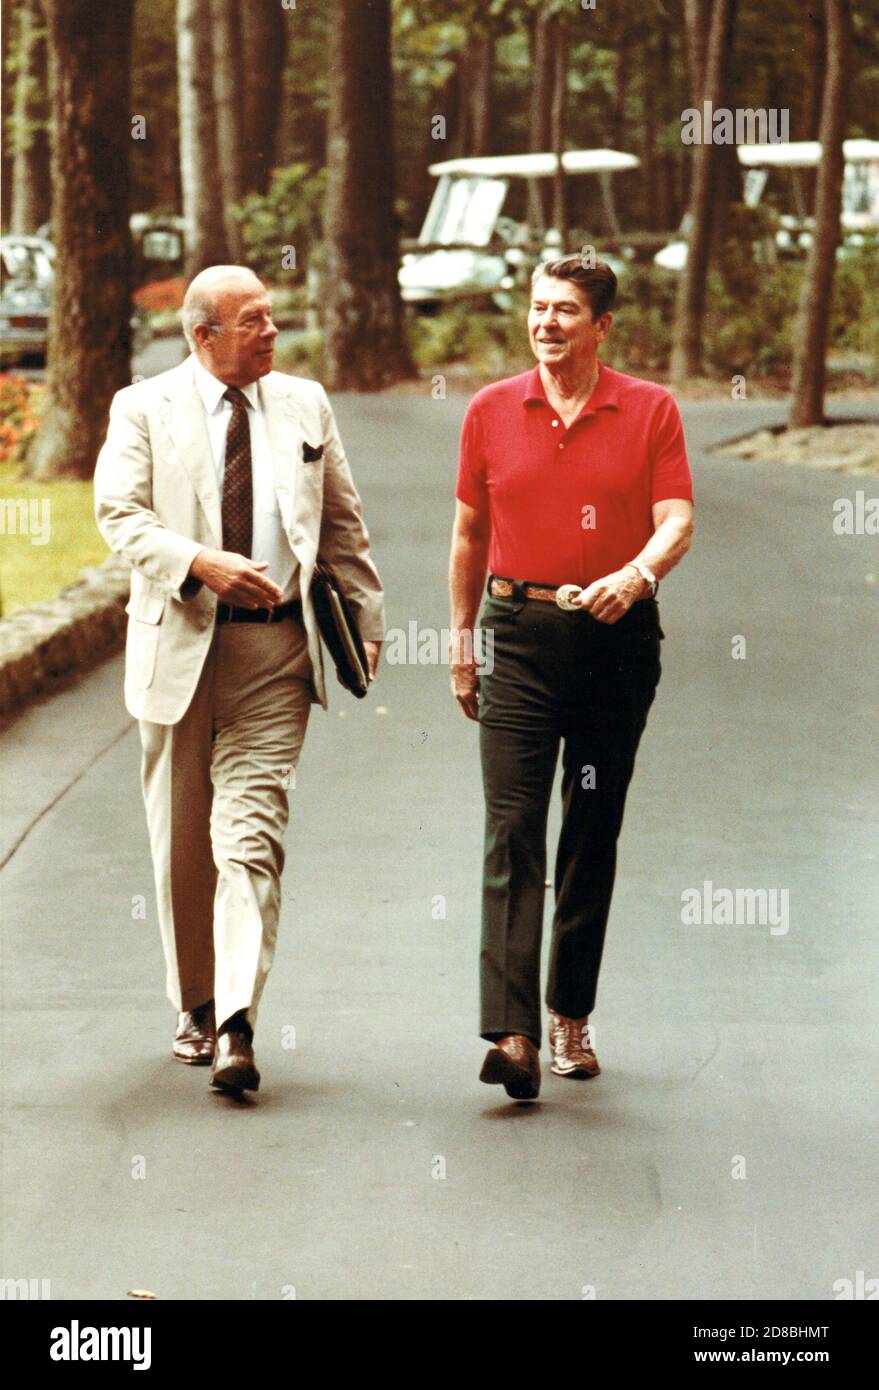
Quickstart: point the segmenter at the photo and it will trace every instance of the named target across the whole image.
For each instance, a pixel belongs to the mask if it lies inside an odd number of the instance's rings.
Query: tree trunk
[[[470,118],[472,147],[472,156],[488,155],[492,152],[493,130],[493,85],[496,36],[488,30],[475,35],[468,65]]]
[[[0,69],[4,79],[0,84],[0,130],[9,130],[12,116],[13,95],[7,65],[12,46],[13,29],[11,4],[0,4]],[[11,187],[13,160],[8,151],[8,141],[0,138],[0,188],[7,189]],[[8,200],[4,198],[2,208],[2,226],[6,228],[9,215]]]
[[[219,177],[214,104],[211,23],[211,0],[177,0],[177,39],[181,178],[186,247],[186,275],[189,280],[208,265],[229,263],[230,258],[225,232],[222,197]]]
[[[604,132],[605,143],[612,149],[622,151],[626,150],[626,120],[625,113],[629,76],[629,40],[627,32],[627,15],[623,3],[614,16],[612,39],[616,57],[614,83],[614,96],[609,122]],[[606,223],[611,237],[618,242],[622,232],[616,201],[617,184],[610,173],[602,173],[599,177],[599,184]]]
[[[794,334],[795,347],[792,380],[792,397],[788,423],[790,428],[823,424],[826,352],[835,266],[836,250],[841,240],[841,196],[844,166],[843,146],[852,54],[852,23],[848,0],[824,0],[827,56],[820,128],[822,155],[817,174],[814,238],[807,259]]]
[[[615,57],[614,94],[610,132],[611,147],[619,151],[626,151],[626,108],[630,71],[630,38],[626,28],[626,9],[621,8],[614,35],[616,52]]]
[[[561,157],[565,149],[567,80],[568,74],[568,42],[567,27],[562,14],[556,14],[551,27],[552,37],[552,87],[550,129],[550,145],[556,156],[556,164],[552,182],[552,225],[559,235],[562,254],[566,251],[568,234],[567,194],[566,177]]]
[[[243,168],[246,190],[263,194],[267,192],[275,159],[276,136],[283,97],[283,78],[287,33],[286,22],[291,12],[285,11],[276,0],[245,0],[241,13],[244,61],[242,65],[244,153]]]
[[[530,99],[529,146],[530,152],[545,152],[551,148],[551,124],[554,60],[554,46],[550,11],[545,5],[536,15],[532,32],[532,79]],[[528,185],[528,221],[534,233],[542,237],[546,227],[546,210],[542,180],[532,178]]]
[[[457,66],[433,93],[417,156],[409,162],[405,187],[403,191],[408,210],[407,235],[417,236],[437,183],[429,173],[429,165],[461,153],[457,140],[460,87]],[[442,130],[435,123],[436,116],[442,116],[444,123]]]
[[[16,71],[14,87],[14,106],[11,125],[13,152],[10,231],[22,235],[32,234],[50,217],[51,191],[49,172],[50,155],[45,106],[47,82],[47,61],[43,10],[38,0],[24,0],[17,12],[18,28],[16,38]]]
[[[133,0],[114,0],[112,7],[97,7],[92,0],[45,0],[49,47],[52,124],[53,236],[57,252],[49,337],[46,401],[34,446],[33,473],[42,478],[65,475],[91,477],[106,427],[110,401],[115,391],[130,383],[131,243],[129,230],[130,72]]]
[[[688,86],[693,104],[700,100],[705,89],[706,63],[708,39],[712,18],[712,0],[685,0],[684,8]]]
[[[243,152],[242,54],[242,28],[240,16],[239,0],[211,0],[214,105],[216,121],[216,137],[226,239],[232,260],[237,263],[241,261],[242,247],[240,226],[232,211],[244,195]]]
[[[326,320],[328,383],[336,389],[374,390],[413,374],[404,336],[398,278],[399,258],[394,189],[390,0],[336,0],[332,15],[329,71],[334,75],[330,88],[326,211],[328,297]]]
[[[659,228],[665,230],[676,229],[680,222],[683,204],[677,195],[678,158],[670,151],[663,151],[659,157],[659,195],[657,201],[657,217]],[[660,20],[657,51],[658,94],[660,119],[663,123],[668,117],[668,101],[672,86],[672,70],[671,35],[669,25]]]
[[[711,217],[711,234],[709,256],[709,264],[715,263],[720,256],[726,239],[731,204],[742,201],[743,193],[741,170],[735,144],[717,146],[713,176],[713,205]],[[735,286],[730,287],[735,294]]]
[[[818,140],[824,72],[824,33],[823,16],[816,0],[811,0],[804,13],[803,54],[804,76],[804,90],[799,133],[796,138],[806,141]],[[802,197],[802,216],[811,215],[814,209],[816,181],[815,171],[810,169],[794,170],[796,181]]]
[[[672,380],[677,382],[702,373],[702,334],[706,285],[711,239],[717,147],[711,138],[711,132],[702,130],[702,142],[696,145],[689,209],[691,218],[687,262],[678,284],[670,368]],[[731,46],[736,0],[714,0],[705,66],[703,99],[711,102],[713,110],[724,106],[728,59]],[[702,100],[693,104],[702,107]]]
[[[647,229],[655,230],[664,226],[660,220],[659,205],[661,182],[659,175],[656,145],[657,116],[656,111],[658,94],[653,81],[655,70],[655,51],[652,40],[643,45],[644,62],[641,68],[644,75],[641,96],[641,105],[643,116],[641,156],[643,175],[643,205]]]

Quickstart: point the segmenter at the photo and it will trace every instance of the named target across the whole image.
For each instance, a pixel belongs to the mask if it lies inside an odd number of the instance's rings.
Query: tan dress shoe
[[[260,1075],[256,1068],[252,1043],[245,1033],[234,1031],[224,1031],[218,1035],[210,1084],[216,1087],[240,1092],[246,1090],[259,1091]]]
[[[508,1095],[515,1100],[532,1100],[538,1097],[541,1077],[539,1053],[531,1039],[523,1035],[509,1035],[499,1040],[486,1055],[479,1078],[485,1084],[503,1084]]]
[[[597,1076],[601,1070],[595,1053],[589,1040],[588,1015],[578,1019],[568,1018],[549,1010],[549,1040],[552,1059],[551,1070],[554,1075],[572,1078],[589,1078]]]
[[[177,1028],[172,1047],[173,1055],[180,1061],[195,1065],[205,1065],[211,1063],[214,1054],[216,1035],[214,1001],[211,1000],[192,1011],[179,1013]]]

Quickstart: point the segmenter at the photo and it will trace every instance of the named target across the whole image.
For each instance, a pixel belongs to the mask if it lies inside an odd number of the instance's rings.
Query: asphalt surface
[[[691,554],[662,587],[663,674],[630,794],[595,1026],[603,1075],[586,1084],[546,1077],[539,1104],[521,1107],[478,1082],[477,975],[482,807],[475,727],[456,712],[443,666],[388,665],[362,706],[336,687],[328,715],[315,709],[295,787],[278,954],[259,1017],[256,1044],[264,1089],[244,1106],[209,1091],[207,1072],[175,1063],[138,774],[139,738],[123,707],[119,657],[0,731],[5,937],[3,980],[3,1277],[50,1279],[53,1298],[120,1298],[138,1288],[168,1299],[543,1299],[832,1299],[836,1280],[876,1275],[877,908],[879,901],[876,723],[878,556],[876,537],[835,535],[833,501],[876,492],[875,480],[707,458],[706,445],[782,418],[783,406],[740,402],[683,407],[697,488],[697,538]],[[461,397],[438,402],[424,396],[338,399],[336,405],[388,594],[390,626],[447,624],[445,580]],[[683,925],[680,895],[709,881],[717,888],[788,890],[787,932],[767,925]],[[746,660],[730,656],[737,635],[747,638]]]

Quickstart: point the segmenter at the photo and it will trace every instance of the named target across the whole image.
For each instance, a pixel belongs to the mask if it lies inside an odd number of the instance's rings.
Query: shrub
[[[38,408],[43,389],[42,385],[30,382],[19,374],[0,374],[0,463],[23,466],[26,462],[28,451],[39,424]]]
[[[324,172],[312,173],[306,163],[296,163],[273,171],[267,195],[250,195],[234,210],[241,227],[246,263],[264,280],[273,283],[285,277],[294,282],[302,280],[310,255],[322,236],[322,213],[326,180]],[[293,247],[295,254],[295,267],[287,267],[282,259],[285,247]]]
[[[524,312],[518,305],[514,311],[502,312],[476,302],[451,304],[434,316],[414,315],[406,322],[410,346],[415,364],[424,370],[456,363],[465,363],[477,375],[489,380],[512,374],[531,363]]]
[[[275,355],[275,369],[303,376],[316,380],[322,380],[325,370],[325,336],[323,330],[304,330],[306,331],[284,333],[279,337]]]

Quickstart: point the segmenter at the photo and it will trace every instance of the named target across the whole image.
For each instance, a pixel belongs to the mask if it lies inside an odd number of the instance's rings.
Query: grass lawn
[[[17,465],[0,462],[0,617],[8,617],[17,609],[54,598],[63,587],[77,579],[81,568],[102,562],[108,555],[108,549],[96,526],[93,513],[93,486],[91,481],[60,480],[42,483],[21,479]],[[12,505],[20,501],[27,502],[27,517],[23,520],[24,508]]]

